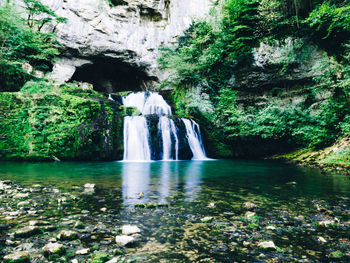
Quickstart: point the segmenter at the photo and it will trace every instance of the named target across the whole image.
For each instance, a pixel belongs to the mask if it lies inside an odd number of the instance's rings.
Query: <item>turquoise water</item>
[[[84,222],[85,230],[80,230],[82,243],[67,243],[71,256],[82,246],[88,248],[98,247],[110,254],[116,249],[114,239],[117,227],[127,224],[137,225],[142,231],[142,238],[134,247],[123,248],[123,257],[134,262],[240,262],[244,260],[251,262],[329,262],[332,258],[332,253],[342,253],[342,261],[350,260],[349,221],[350,176],[329,173],[325,174],[316,169],[303,168],[278,162],[233,160],[212,160],[207,161],[152,162],[146,163],[98,162],[19,163],[0,162],[0,180],[9,180],[17,182],[22,189],[31,187],[35,184],[48,185],[42,192],[31,192],[30,197],[42,207],[37,216],[63,228],[62,218],[79,219]],[[89,227],[96,227],[102,224],[104,228],[94,240],[85,240]],[[35,251],[41,251],[41,243],[58,234],[54,233],[41,237],[33,237]],[[272,240],[278,247],[273,251],[260,249],[258,243],[265,240]],[[10,207],[16,212],[17,201],[2,195],[4,211]],[[252,202],[258,206],[251,218],[247,218],[247,210],[241,206],[246,202]],[[96,184],[97,189],[92,196],[82,194],[84,183]],[[24,216],[11,222],[14,229],[34,219],[32,216]],[[58,196],[70,197],[63,211],[57,204]],[[327,220],[333,222],[327,227],[320,227],[321,222]],[[82,263],[89,259],[88,255],[79,257]],[[320,236],[328,241],[323,244],[317,241]],[[59,188],[60,194],[55,194],[52,187]],[[0,224],[7,222],[0,214]],[[101,212],[101,207],[106,208],[106,212]],[[66,258],[56,262],[65,262]],[[273,226],[273,230],[267,228]]]
[[[125,196],[132,197],[140,192],[157,194],[160,200],[166,198],[170,190],[181,190],[186,189],[194,194],[200,193],[202,187],[207,187],[226,192],[243,190],[265,193],[280,198],[288,199],[296,196],[325,197],[335,195],[350,195],[349,177],[331,174],[323,174],[316,169],[303,168],[276,162],[260,161],[218,160],[212,161],[151,162],[147,163],[99,162],[68,162],[46,163],[28,163],[0,162],[0,179],[9,179],[25,184],[53,184],[64,188],[73,185],[81,185],[87,183],[93,183],[103,188],[121,188]],[[287,191],[280,191],[279,187],[289,182],[296,182],[297,186]]]

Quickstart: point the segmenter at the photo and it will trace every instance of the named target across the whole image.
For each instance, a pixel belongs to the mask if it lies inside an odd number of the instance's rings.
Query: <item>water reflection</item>
[[[200,190],[202,166],[202,162],[154,162],[152,163],[124,163],[122,171],[122,184],[124,204],[127,205],[133,205],[139,203],[155,202],[158,203],[166,203],[168,197],[177,193],[183,191],[186,201],[197,199]]]
[[[202,167],[204,162],[200,161],[197,161],[193,162],[189,162],[186,171],[186,175],[184,179],[185,189],[185,196],[187,201],[191,201],[196,199],[198,196],[200,192],[201,174]]]
[[[124,163],[122,170],[122,187],[124,203],[127,205],[138,203],[142,203],[143,201],[147,199],[149,192],[150,181],[151,163]],[[140,195],[145,195],[142,199]]]

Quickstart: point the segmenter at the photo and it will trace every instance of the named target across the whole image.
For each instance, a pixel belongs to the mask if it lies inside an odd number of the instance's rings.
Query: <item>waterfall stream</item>
[[[186,149],[186,145],[181,145],[179,141],[184,141],[187,146],[192,152],[193,160],[203,160],[207,159],[201,136],[199,124],[189,119],[180,119],[173,116],[171,108],[160,94],[156,92],[139,92],[137,93],[132,93],[122,99],[124,106],[137,108],[141,114],[140,116],[128,116],[124,118],[124,161],[150,161],[153,159],[160,159],[166,161],[175,160],[179,160],[180,148]],[[149,119],[156,119],[157,123],[156,130],[152,129]],[[181,122],[183,127],[185,140],[181,140],[180,136]],[[159,143],[159,149],[156,147]],[[153,155],[157,157],[152,158]]]

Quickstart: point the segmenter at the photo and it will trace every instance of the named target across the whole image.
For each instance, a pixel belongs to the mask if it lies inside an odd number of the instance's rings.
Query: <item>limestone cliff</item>
[[[109,92],[125,90],[137,90],[146,87],[154,82],[162,79],[165,73],[158,70],[157,59],[161,45],[169,45],[175,43],[177,39],[190,24],[193,18],[204,16],[212,6],[212,0],[130,0],[114,1],[114,7],[110,6],[107,0],[42,0],[44,4],[48,6],[57,14],[68,19],[67,24],[61,24],[55,29],[60,42],[64,45],[66,49],[61,58],[55,65],[51,76],[62,83],[71,79],[93,83],[96,89]]]

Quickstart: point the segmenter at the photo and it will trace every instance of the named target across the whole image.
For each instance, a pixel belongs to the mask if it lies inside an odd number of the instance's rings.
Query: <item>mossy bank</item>
[[[123,151],[122,147],[122,127],[123,113],[116,102],[109,100],[102,95],[97,93],[88,87],[83,88],[73,84],[58,86],[46,82],[47,93],[36,93],[35,88],[39,83],[30,82],[21,92],[10,93],[6,92],[0,93],[0,109],[1,113],[0,128],[0,160],[28,160],[32,161],[71,160],[111,160],[120,159]]]

